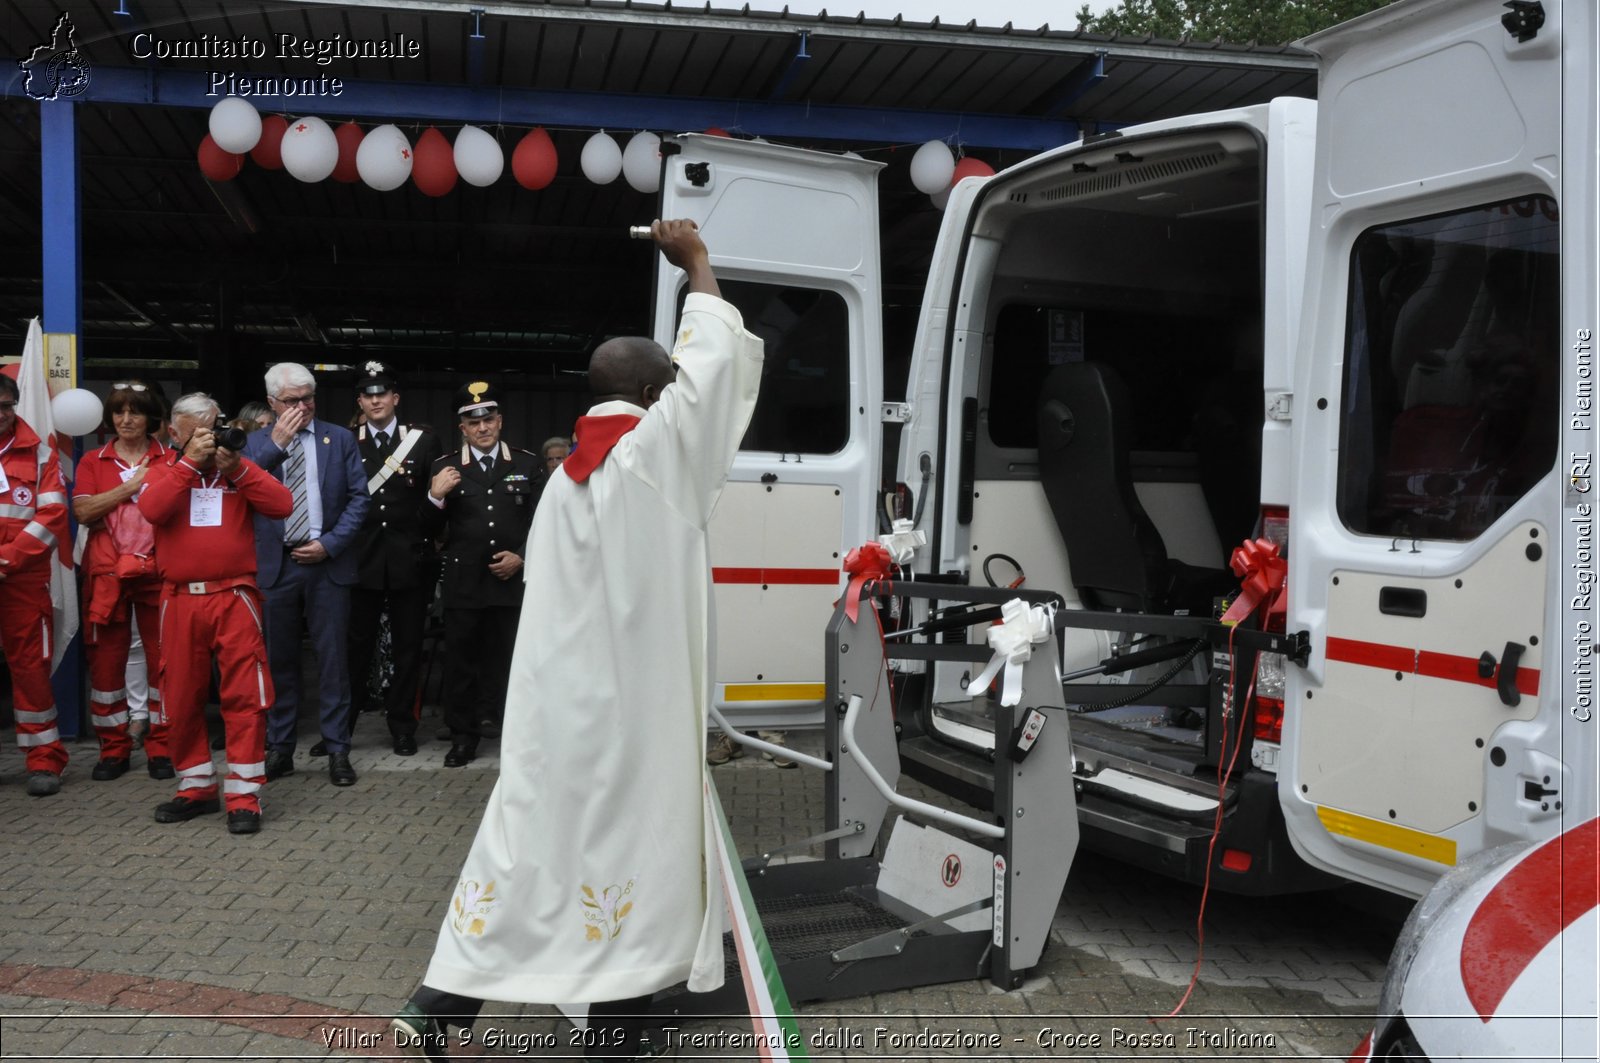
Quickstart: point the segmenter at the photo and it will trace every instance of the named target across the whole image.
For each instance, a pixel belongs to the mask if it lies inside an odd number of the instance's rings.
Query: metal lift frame
[[[1054,637],[1037,646],[1024,669],[1022,703],[996,709],[1007,741],[998,756],[993,810],[982,819],[895,794],[899,763],[887,659],[988,661],[991,651],[981,643],[885,644],[874,601],[879,594],[994,607],[1018,598],[1061,614],[1058,594],[925,583],[867,584],[859,589],[857,616],[851,620],[842,597],[826,630],[826,760],[783,751],[804,765],[827,769],[825,830],[814,838],[744,861],[750,887],[789,996],[794,1001],[831,1000],[903,988],[987,977],[1003,990],[1015,988],[1040,959],[1076,848],[1078,827],[1073,784],[1070,726],[1060,693],[1058,641]],[[938,912],[921,911],[880,890],[880,831],[892,806],[911,819],[977,836],[977,846],[988,851],[992,889],[987,898]],[[811,906],[836,912],[840,905],[884,914],[860,939],[818,946],[828,930],[807,915]],[[725,1014],[740,1011],[745,1001],[735,977],[717,992],[659,1002],[679,1013]],[[773,855],[825,844],[822,861],[773,864]],[[796,936],[778,926],[788,917],[816,938],[791,953],[786,947]],[[986,909],[993,914],[982,929],[956,929],[954,922]],[[772,746],[723,726],[734,739],[755,749]],[[988,623],[992,616],[974,611],[970,624]]]

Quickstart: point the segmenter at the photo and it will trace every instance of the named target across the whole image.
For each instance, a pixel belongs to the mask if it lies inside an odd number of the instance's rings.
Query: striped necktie
[[[284,539],[286,543],[300,543],[305,539],[309,528],[309,511],[306,494],[305,454],[301,437],[297,434],[286,457],[285,484],[293,495],[293,508],[285,527]]]

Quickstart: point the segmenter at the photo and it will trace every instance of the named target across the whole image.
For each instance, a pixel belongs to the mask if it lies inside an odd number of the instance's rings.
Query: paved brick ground
[[[75,746],[62,795],[42,801],[25,796],[20,756],[9,745],[0,758],[0,807],[6,820],[0,874],[0,1059],[350,1059],[380,1057],[384,1019],[410,994],[428,959],[445,901],[499,767],[492,753],[465,769],[442,769],[443,744],[426,742],[417,758],[399,758],[376,746],[368,723],[352,757],[362,779],[348,790],[331,787],[320,762],[300,756],[298,774],[269,785],[262,834],[230,837],[220,815],[172,826],[154,823],[150,813],[172,790],[138,771],[110,784],[89,781],[93,746]],[[1151,1022],[1177,1005],[1194,963],[1197,890],[1082,853],[1061,902],[1044,959],[1021,990],[1004,995],[978,980],[800,1007],[800,1028],[814,1056],[865,1058],[1056,1056],[1086,1058],[1346,1058],[1375,1002],[1401,908],[1355,890],[1271,901],[1211,895],[1206,926],[1206,962],[1182,1018]],[[715,770],[715,778],[742,850],[748,853],[807,836],[822,823],[822,779],[806,769],[783,771],[751,754]],[[470,1046],[461,1054],[513,1058],[570,1056],[568,1025],[546,1006],[496,1006],[479,1029],[558,1047]],[[684,1031],[735,1043],[679,1048],[679,1058],[752,1056],[737,1040],[747,1024],[686,1023]],[[997,1046],[926,1047],[922,1032],[997,1039]]]

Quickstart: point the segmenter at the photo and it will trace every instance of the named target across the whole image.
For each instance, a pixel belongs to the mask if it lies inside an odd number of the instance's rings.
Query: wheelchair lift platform
[[[735,732],[714,712],[724,731],[749,748],[773,750],[825,775],[826,820],[822,834],[743,861],[749,890],[789,998],[794,1002],[831,1000],[919,986],[983,978],[1006,990],[1017,987],[1039,960],[1078,845],[1070,728],[1061,693],[1057,640],[1052,636],[1035,645],[1022,673],[1021,700],[1014,706],[997,705],[993,807],[976,816],[898,794],[899,757],[889,684],[888,659],[985,662],[991,653],[985,644],[884,642],[872,595],[889,591],[870,583],[850,590],[837,606],[826,631],[825,756],[813,757]],[[894,597],[938,600],[986,627],[997,605],[1017,599],[1052,610],[1060,604],[1056,594],[912,582],[893,584]],[[684,994],[658,999],[655,1010],[684,1015],[742,1013],[746,999],[730,943],[725,987],[710,994]],[[774,864],[774,856],[824,846],[822,860]],[[880,834],[891,811],[899,814],[880,853]]]

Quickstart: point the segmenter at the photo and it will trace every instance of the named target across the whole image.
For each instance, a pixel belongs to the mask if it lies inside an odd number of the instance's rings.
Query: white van
[[[1325,60],[1320,103],[1294,99],[1134,127],[1052,151],[952,191],[932,262],[904,403],[882,404],[875,163],[699,135],[680,138],[665,167],[662,213],[700,221],[727,293],[769,345],[761,405],[713,524],[720,707],[749,727],[815,721],[823,683],[822,634],[845,552],[907,517],[927,539],[901,577],[1013,583],[1064,594],[1063,638],[1084,844],[1179,877],[1239,892],[1278,892],[1351,878],[1414,895],[1461,858],[1509,839],[1550,836],[1574,803],[1594,807],[1593,725],[1563,691],[1562,674],[1590,660],[1592,575],[1584,504],[1593,414],[1588,339],[1594,324],[1594,13],[1546,2],[1540,28],[1505,27],[1495,0],[1410,0],[1310,39]],[[992,785],[992,708],[965,692],[969,669],[946,663],[896,681],[903,769],[955,795],[980,795]],[[1288,558],[1286,630],[1259,659],[1206,625],[1239,582],[1227,569],[1234,546],[1255,537],[1274,541]],[[656,333],[672,331],[678,278],[662,272]],[[1589,49],[1563,47],[1577,22]],[[896,485],[881,484],[880,461],[894,462]]]

